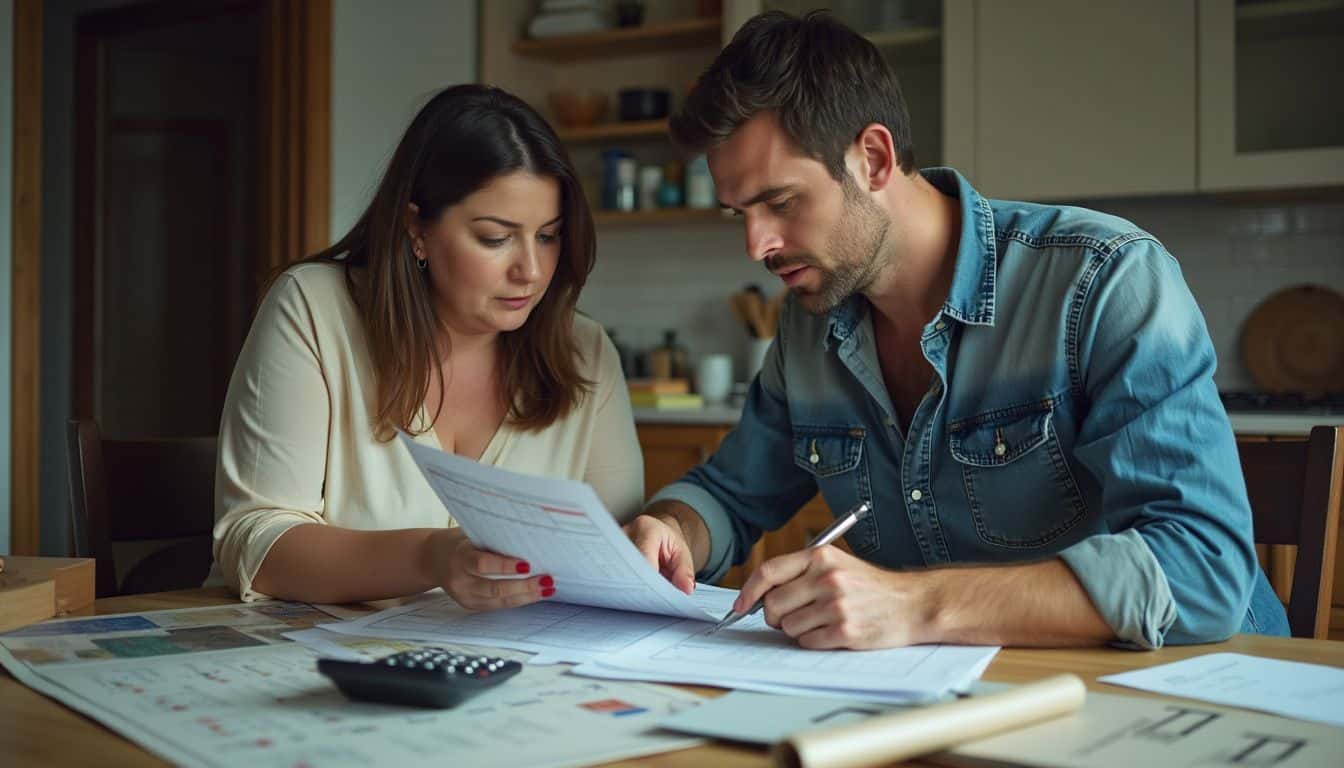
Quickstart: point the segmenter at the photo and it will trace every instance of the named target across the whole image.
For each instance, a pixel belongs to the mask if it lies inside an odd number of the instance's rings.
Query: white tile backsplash
[[[1204,313],[1220,364],[1215,379],[1222,389],[1255,389],[1255,385],[1241,359],[1238,343],[1244,322],[1258,304],[1284,287],[1306,283],[1321,284],[1344,293],[1344,201],[1289,204],[1252,204],[1224,202],[1203,198],[1096,201],[1091,206],[1127,218],[1156,235],[1181,264],[1184,276]]]
[[[1227,203],[1205,198],[1104,200],[1085,204],[1127,218],[1156,235],[1177,258],[1208,323],[1219,359],[1218,385],[1229,390],[1254,387],[1239,355],[1238,342],[1243,322],[1257,304],[1282,287],[1313,282],[1344,292],[1344,201],[1272,205]],[[660,343],[663,329],[676,329],[693,362],[703,353],[726,352],[735,355],[737,378],[742,378],[747,336],[730,313],[727,296],[754,281],[770,294],[781,289],[776,279],[746,257],[740,223],[695,221],[673,226],[604,228],[599,240],[598,263],[581,298],[580,308],[613,331],[622,342],[640,351]]]

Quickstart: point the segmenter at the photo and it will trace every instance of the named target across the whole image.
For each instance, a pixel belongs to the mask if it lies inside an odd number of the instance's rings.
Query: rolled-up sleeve
[[[696,576],[702,582],[717,583],[731,566],[743,562],[763,530],[775,530],[787,523],[802,505],[818,491],[812,475],[797,469],[792,461],[792,435],[783,370],[783,335],[770,346],[761,370],[749,390],[740,421],[709,460],[687,473],[683,478],[659,491],[650,501],[673,500],[687,504],[704,520],[711,541],[708,559]],[[784,310],[786,315],[793,310],[791,301]]]
[[[214,558],[225,583],[246,601],[269,597],[252,589],[252,581],[271,547],[280,536],[294,525],[325,522],[323,500],[330,404],[321,368],[312,316],[299,285],[291,276],[282,274],[263,301],[236,364],[221,417],[215,491]]]
[[[1214,386],[1215,355],[1204,320],[1172,257],[1155,241],[1144,238],[1122,245],[1098,271],[1082,310],[1073,343],[1075,380],[1091,406],[1081,425],[1075,455],[1101,482],[1104,520],[1112,533],[1088,539],[1061,553],[1121,642],[1146,649],[1167,643],[1197,643],[1224,640],[1242,625],[1258,567],[1252,541],[1250,511],[1232,429]]]

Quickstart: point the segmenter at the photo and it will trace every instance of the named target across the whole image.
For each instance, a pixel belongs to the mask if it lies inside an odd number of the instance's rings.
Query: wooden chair
[[[1287,610],[1292,636],[1323,639],[1328,637],[1341,507],[1344,498],[1344,426],[1319,426],[1312,429],[1308,439],[1238,440],[1238,447],[1253,514],[1254,538],[1258,544],[1296,546],[1296,559],[1291,571],[1291,589]]]
[[[211,531],[214,520],[214,484],[217,437],[137,440],[103,440],[95,421],[71,420],[68,425],[68,465],[73,535],[77,556],[96,558],[96,597],[198,587],[208,574],[212,560]],[[131,549],[149,552],[132,564]],[[118,585],[118,556],[125,575]]]

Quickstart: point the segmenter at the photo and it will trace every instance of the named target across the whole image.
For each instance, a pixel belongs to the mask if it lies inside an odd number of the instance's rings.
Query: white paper
[[[689,622],[678,617],[607,609],[546,600],[518,608],[484,612],[471,612],[441,593],[435,593],[411,604],[389,609],[351,621],[325,625],[325,629],[341,633],[373,637],[447,643],[473,643],[517,649],[539,654],[534,663],[579,662],[603,655],[616,653],[659,630],[683,624],[692,624],[697,630],[710,626],[702,621]],[[738,591],[707,585],[698,585],[695,594],[688,598],[703,611],[713,615],[721,615],[729,611]]]
[[[792,734],[803,730],[840,725],[916,706],[909,704],[888,704],[859,699],[846,700],[812,695],[778,695],[741,691],[733,691],[723,696],[708,700],[696,707],[684,710],[661,721],[661,727],[686,733],[755,744],[769,745],[782,741]],[[1010,689],[1008,684],[978,681],[971,686],[971,696]],[[954,696],[950,694],[930,703],[952,700]]]
[[[403,433],[399,435],[439,499],[477,547],[529,561],[534,574],[550,574],[556,583],[553,601],[717,622],[721,616],[711,614],[671,584],[646,561],[617,524],[589,485],[575,481],[530,476],[480,464],[415,442]]]
[[[966,687],[982,673],[998,650],[994,647],[932,645],[869,651],[841,650],[811,650],[798,647],[792,638],[766,625],[760,613],[716,633],[689,621],[660,630],[617,653],[577,667],[574,672],[612,678],[614,670],[651,680],[694,683],[776,692],[784,685],[798,690],[822,688],[856,697],[877,696],[885,700],[908,701],[928,700]]]
[[[566,667],[526,664],[521,674],[452,710],[430,710],[349,701],[316,669],[317,651],[291,641],[291,635],[343,657],[364,658],[407,648],[406,643],[336,634],[313,628],[313,621],[331,618],[307,605],[256,603],[249,605],[98,617],[37,625],[15,635],[0,635],[0,663],[24,684],[92,718],[172,763],[190,766],[419,766],[466,765],[477,766],[574,766],[683,748],[702,741],[659,731],[657,721],[699,701],[692,693],[659,686],[600,682],[568,675]],[[463,650],[524,660],[526,655],[512,651],[459,645]]]
[[[978,768],[1001,766],[1055,768],[1214,768],[1221,765],[1245,768],[1338,768],[1344,755],[1344,730],[1272,716],[1154,697],[1127,696],[1089,692],[1079,713],[957,746],[953,750],[922,758],[921,762]]]
[[[1233,653],[1217,653],[1204,655],[1176,662],[1098,678],[1102,682],[1165,694],[1264,711],[1295,718],[1344,727],[1344,669],[1312,664],[1265,658]]]

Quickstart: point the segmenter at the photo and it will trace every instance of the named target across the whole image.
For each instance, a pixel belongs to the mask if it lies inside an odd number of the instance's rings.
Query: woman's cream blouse
[[[372,429],[377,389],[365,332],[339,264],[310,263],[291,268],[279,278],[263,301],[233,372],[221,419],[215,498],[214,556],[218,575],[246,601],[267,597],[251,588],[253,578],[274,542],[292,526],[314,522],[364,530],[453,526],[453,519],[419,472],[407,449],[396,440],[379,442]],[[623,521],[637,514],[643,502],[643,466],[627,392],[615,348],[596,321],[577,315],[574,322],[582,375],[596,385],[569,414],[541,431],[519,431],[505,423],[492,438],[480,459],[482,463],[528,474],[587,481],[614,516]],[[441,447],[432,428],[414,438],[423,444]],[[333,568],[359,567],[358,563],[332,563]],[[428,414],[421,408],[421,424],[428,424]]]

